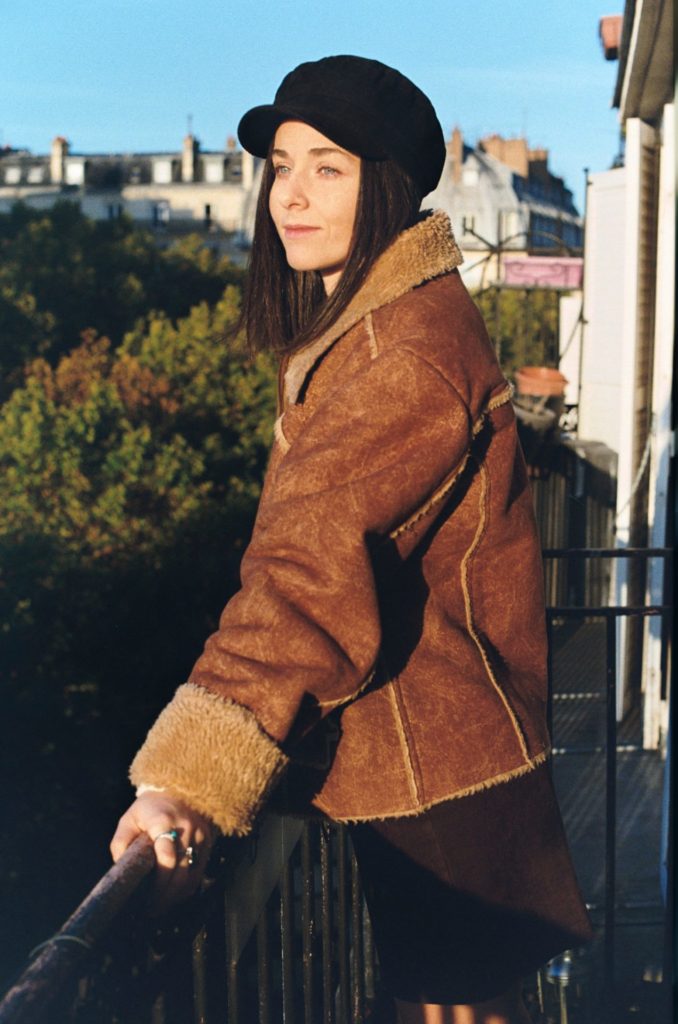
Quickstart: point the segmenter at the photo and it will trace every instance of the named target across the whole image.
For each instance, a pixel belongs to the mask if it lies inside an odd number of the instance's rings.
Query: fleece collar
[[[318,360],[338,338],[370,313],[399,298],[426,281],[449,272],[464,261],[456,243],[448,215],[444,211],[438,210],[402,233],[374,263],[362,286],[337,320],[327,331],[292,354],[285,375],[285,404],[293,404],[297,399],[307,375]]]

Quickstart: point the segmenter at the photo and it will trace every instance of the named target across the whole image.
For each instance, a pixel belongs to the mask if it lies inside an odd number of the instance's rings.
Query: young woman
[[[410,80],[378,62],[344,55],[301,65],[284,78],[273,104],[248,111],[238,129],[243,148],[266,159],[243,320],[251,345],[281,351],[279,420],[254,532],[242,564],[242,590],[230,601],[191,676],[157,720],[131,767],[138,797],[120,822],[111,848],[116,859],[141,831],[155,840],[161,899],[180,898],[196,887],[214,830],[244,835],[275,788],[295,810],[314,809],[349,824],[366,889],[384,983],[396,997],[401,1024],[512,1024],[529,1020],[520,997],[520,978],[565,947],[587,940],[589,924],[575,881],[549,778],[542,568],[529,491],[506,381],[481,321],[456,269],[462,258],[444,213],[420,213],[421,200],[437,183],[446,156],[442,132],[430,102]]]

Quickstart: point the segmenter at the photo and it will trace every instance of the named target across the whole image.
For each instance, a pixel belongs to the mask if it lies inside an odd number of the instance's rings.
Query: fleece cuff
[[[200,813],[208,817],[226,834],[245,835],[251,830],[256,816],[270,791],[287,766],[288,758],[261,728],[255,716],[246,708],[189,682],[180,687],[172,700],[160,714],[130,766],[130,778],[133,785],[170,790]]]

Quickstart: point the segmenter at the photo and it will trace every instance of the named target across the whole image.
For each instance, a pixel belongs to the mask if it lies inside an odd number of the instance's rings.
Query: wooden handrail
[[[36,948],[34,960],[7,993],[0,1006],[0,1024],[34,1024],[46,1020],[44,1013],[61,993],[67,982],[72,979],[77,969],[108,930],[143,880],[155,867],[155,854],[150,839],[144,835],[137,838],[119,860],[101,879],[58,932]]]
[[[8,992],[0,1005],[0,1024],[35,1024],[46,1020],[45,1013],[63,991],[65,986],[77,978],[79,968],[108,932],[155,864],[153,845],[146,835],[137,838],[116,864],[111,867],[58,932],[34,950],[34,959]],[[229,957],[236,963],[301,835],[304,823],[295,819],[269,815],[261,820],[257,833],[255,858],[245,857],[246,847],[237,841],[238,850],[231,848],[219,888],[225,898]],[[205,916],[204,900],[194,900],[184,923],[196,925],[194,918]],[[207,890],[200,895],[208,900],[214,896]]]

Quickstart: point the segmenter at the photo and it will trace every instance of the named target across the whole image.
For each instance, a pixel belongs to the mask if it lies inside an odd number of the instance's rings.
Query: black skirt
[[[405,1001],[450,1004],[482,1002],[498,996],[560,951],[587,943],[591,936],[589,920],[573,870],[547,764],[530,773],[463,798],[446,801],[417,816],[360,823],[350,830],[365,890],[384,986],[394,997]]]

